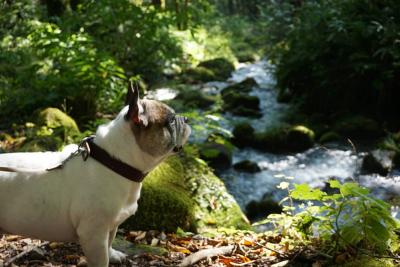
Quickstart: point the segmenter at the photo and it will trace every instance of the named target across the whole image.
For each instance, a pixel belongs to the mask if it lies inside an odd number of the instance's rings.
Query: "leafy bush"
[[[311,112],[318,112],[331,113],[339,110],[360,113],[398,124],[397,116],[400,112],[400,106],[397,102],[400,96],[399,86],[400,64],[399,34],[400,30],[400,2],[396,0],[373,1],[359,0],[323,0],[319,1],[305,1],[301,8],[295,9],[291,5],[275,4],[275,9],[269,9],[275,15],[268,22],[269,29],[280,29],[280,33],[269,30],[269,41],[273,43],[274,58],[277,62],[276,74],[280,90],[284,91],[288,89],[294,99],[302,104],[303,110]],[[283,28],[281,26],[286,22]]]
[[[125,91],[125,77],[124,70],[118,66],[112,58],[95,47],[93,39],[81,28],[78,32],[70,33],[61,30],[57,25],[27,17],[17,19],[16,23],[3,35],[0,41],[0,107],[2,111],[0,118],[3,122],[9,120],[15,119],[15,107],[19,109],[19,117],[29,115],[38,108],[48,106],[62,107],[78,119],[93,118],[99,106],[103,111],[112,109],[114,102],[121,99],[121,90]],[[16,4],[13,8],[18,9],[20,5]]]
[[[390,209],[390,205],[383,201],[370,196],[368,189],[361,187],[355,183],[347,183],[341,184],[335,180],[331,180],[329,183],[333,193],[329,194],[318,189],[312,189],[306,184],[295,185],[294,189],[289,189],[289,182],[282,182],[278,187],[289,191],[289,196],[281,201],[288,203],[284,208],[285,213],[277,215],[270,215],[268,219],[261,223],[271,222],[278,226],[279,230],[287,234],[301,235],[306,240],[317,240],[320,244],[324,244],[327,251],[334,254],[352,247],[353,250],[362,249],[376,253],[382,253],[398,249],[397,245],[397,237],[395,230],[399,228],[399,222],[391,216]],[[305,203],[300,205],[301,211],[297,212],[293,205],[293,201],[300,201]]]
[[[140,75],[147,80],[157,80],[166,64],[171,64],[180,54],[180,50],[179,41],[170,33],[170,28],[174,23],[173,18],[166,12],[162,12],[153,6],[137,5],[128,0],[117,1],[109,0],[101,0],[99,1],[91,0],[85,2],[79,6],[77,11],[70,14],[66,14],[61,24],[62,28],[73,32],[83,27],[87,30],[94,39],[96,47],[112,55],[123,68],[127,71],[128,75]]]

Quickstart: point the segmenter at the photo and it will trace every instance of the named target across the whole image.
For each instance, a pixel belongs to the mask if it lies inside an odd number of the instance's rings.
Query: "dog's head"
[[[131,83],[129,86],[126,100],[126,104],[130,106],[127,112],[124,116],[125,121],[130,124],[131,129],[141,150],[155,157],[162,157],[166,155],[175,153],[180,151],[182,147],[187,141],[192,130],[186,122],[188,120],[184,117],[177,115],[172,108],[156,100],[140,99],[138,89]]]

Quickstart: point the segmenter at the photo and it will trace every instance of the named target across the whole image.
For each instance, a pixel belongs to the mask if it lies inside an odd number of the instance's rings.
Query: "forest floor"
[[[126,252],[130,255],[123,264],[110,266],[204,266],[271,266],[275,267],[287,266],[299,257],[303,258],[306,252],[304,248],[295,247],[284,241],[279,235],[271,236],[249,232],[232,233],[211,237],[199,235],[188,235],[166,234],[155,231],[130,231],[120,235],[114,247]],[[0,266],[86,266],[86,260],[79,245],[72,243],[65,243],[47,242],[14,235],[3,235],[0,239]],[[317,267],[321,265],[319,261],[312,261],[309,266]]]

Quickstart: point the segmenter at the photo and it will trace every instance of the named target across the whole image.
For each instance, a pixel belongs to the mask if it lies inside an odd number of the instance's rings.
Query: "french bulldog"
[[[79,156],[72,157],[71,153],[78,150],[78,145],[68,145],[62,152],[12,153],[0,154],[0,233],[11,233],[45,240],[61,242],[79,242],[87,259],[88,266],[108,266],[109,262],[116,263],[123,261],[126,255],[112,248],[112,243],[120,224],[137,211],[142,183],[128,180],[89,156],[85,161]],[[187,141],[191,131],[184,118],[175,114],[172,108],[156,100],[140,99],[138,90],[130,84],[127,97],[129,104],[122,109],[115,119],[97,129],[93,142],[115,158],[145,173],[149,172],[170,155],[175,154]],[[66,160],[62,168],[50,168]]]

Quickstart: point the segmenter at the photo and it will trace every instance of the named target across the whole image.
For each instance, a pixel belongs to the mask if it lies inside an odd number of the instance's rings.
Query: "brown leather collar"
[[[89,137],[82,142],[86,143],[80,145],[87,145],[87,156],[89,156],[96,160],[100,163],[113,171],[118,174],[129,180],[134,182],[141,183],[144,179],[148,173],[143,173],[139,170],[117,159],[112,156],[106,151],[97,145],[93,142],[94,137]]]

